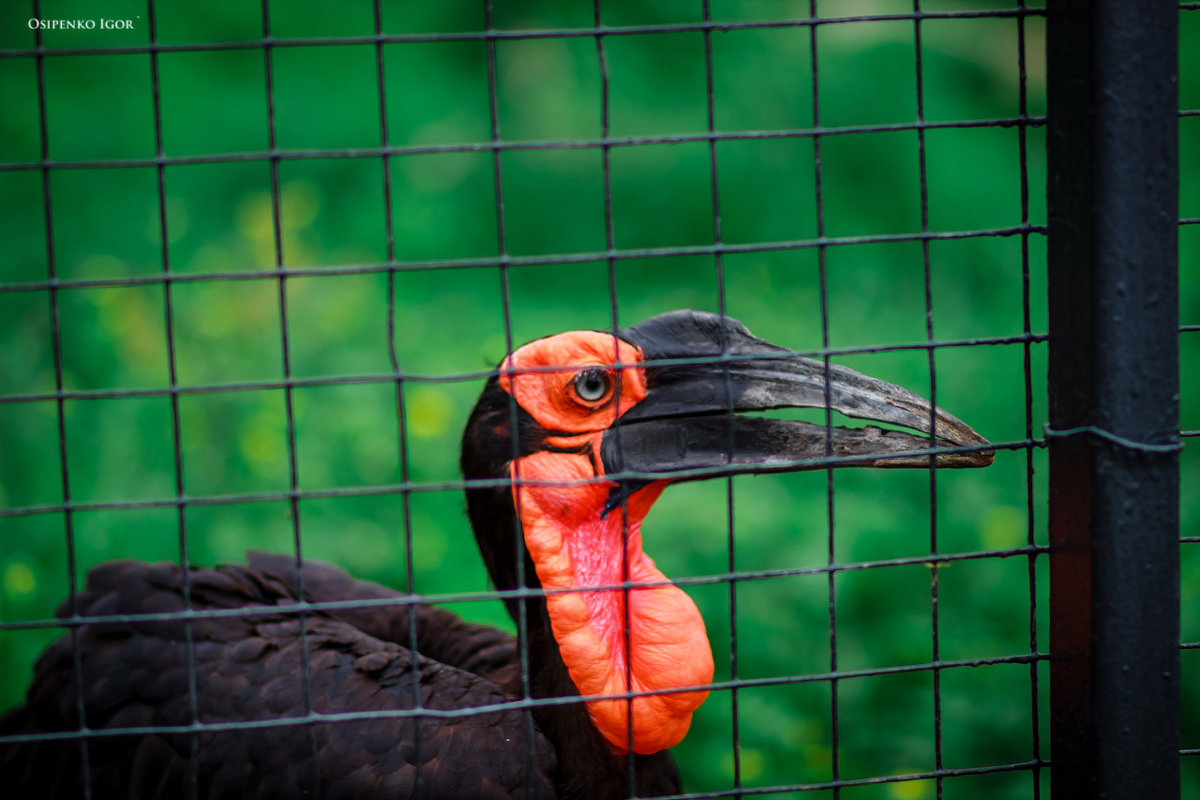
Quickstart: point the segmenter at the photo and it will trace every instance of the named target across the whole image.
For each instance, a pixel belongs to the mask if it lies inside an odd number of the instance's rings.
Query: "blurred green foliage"
[[[802,350],[822,347],[819,253],[813,248],[627,258],[494,267],[500,235],[495,196],[503,192],[503,240],[510,256],[599,253],[713,244],[710,158],[716,159],[721,241],[733,245],[811,240],[819,233],[812,137],[620,145],[608,151],[612,229],[606,227],[604,153],[596,146],[501,151],[494,183],[485,41],[392,42],[381,47],[387,141],[383,141],[374,44],[280,46],[270,51],[274,123],[271,127],[262,48],[64,55],[0,58],[0,163],[39,162],[43,110],[50,159],[111,164],[95,168],[0,171],[0,284],[93,280],[222,274],[223,279],[0,292],[0,396],[53,393],[58,340],[63,389],[102,396],[0,403],[0,507],[55,506],[65,497],[105,509],[0,517],[0,618],[46,620],[93,563],[120,557],[178,560],[184,539],[192,563],[239,561],[247,548],[292,552],[294,523],[306,557],[336,562],[365,578],[432,596],[475,593],[451,606],[466,617],[512,628],[488,586],[463,517],[457,467],[458,434],[482,379],[512,343],[567,329],[624,325],[671,308],[725,309],[763,337]],[[751,787],[827,781],[833,776],[833,702],[841,779],[920,773],[936,767],[935,680],[940,682],[940,758],[945,767],[982,767],[1048,756],[1045,664],[1032,697],[1029,666],[997,665],[843,679],[770,684],[712,694],[677,754],[688,790],[724,791],[737,779]],[[1030,653],[1032,602],[1037,649],[1047,650],[1046,560],[1008,557],[729,582],[700,582],[689,588],[709,623],[719,680],[827,673],[834,620],[838,670],[927,663],[934,657],[931,579],[936,576],[938,656],[949,661]],[[932,542],[929,474],[846,470],[833,476],[831,521],[823,472],[682,485],[667,492],[647,522],[647,548],[667,574],[680,579],[743,570],[809,568],[929,554]],[[921,24],[924,117],[932,122],[1013,119],[1020,113],[1019,31],[1023,25],[1028,114],[1044,115],[1044,19],[931,19]],[[1030,223],[1044,224],[1044,129],[1007,126],[934,129],[924,135],[929,229],[966,232],[1020,225],[1024,174]],[[1021,236],[937,240],[928,244],[932,336],[944,341],[1021,335],[1026,295],[1034,333],[1046,331],[1044,238],[1029,235],[1027,296]],[[497,40],[498,136],[505,142],[596,140],[602,135],[602,82],[595,36]],[[920,136],[911,130],[830,134],[819,139],[823,234],[836,238],[921,231]],[[704,34],[689,31],[605,37],[609,135],[623,139],[703,134],[708,128]],[[912,21],[874,21],[821,26],[815,32],[819,121],[825,128],[912,124],[918,115]],[[814,125],[809,27],[715,31],[712,35],[712,118],[719,132],[802,130]],[[830,348],[926,342],[924,248],[915,241],[832,246],[824,251]],[[936,474],[936,549],[963,553],[1046,542],[1045,453],[1033,452],[1033,498],[1026,496],[1026,452],[1002,450],[987,471]],[[1032,417],[1026,419],[1025,347],[1014,344],[936,349],[937,401],[996,442],[1020,441],[1045,423],[1045,345],[1030,346]],[[254,2],[154,2],[158,42],[175,45],[261,40],[262,14]],[[142,0],[43,0],[40,17],[133,19],[133,30],[45,31],[46,48],[144,46],[150,29]],[[272,2],[270,33],[279,38],[373,36],[372,2]],[[384,1],[381,17],[386,34],[480,31],[485,21],[479,0]],[[498,31],[576,29],[592,25],[592,2],[494,0]],[[19,702],[35,657],[59,629],[0,630],[0,709]],[[917,348],[835,359],[928,395],[929,356]],[[699,21],[701,2],[604,0],[606,26]],[[1029,771],[946,779],[944,797],[1025,798],[1033,792]],[[1181,229],[1182,320],[1200,323],[1200,225]],[[1200,108],[1200,12],[1183,12],[1181,106]],[[807,18],[808,2],[711,0],[714,20]],[[1184,428],[1200,428],[1200,335],[1183,335]],[[1200,650],[1184,655],[1184,746],[1200,747]],[[1200,641],[1200,555],[1184,547],[1184,640]],[[29,8],[15,1],[0,6],[0,49],[32,49]],[[908,13],[906,0],[821,0],[822,16]],[[1200,531],[1200,456],[1184,452],[1184,532]],[[324,384],[323,379],[390,375],[388,331],[393,322],[408,448],[401,454],[395,385],[385,380]],[[843,789],[844,799],[934,797],[931,780]],[[301,499],[296,522],[286,502],[292,454],[301,491],[383,486],[379,491]],[[1184,176],[1200,171],[1200,117],[1180,119]],[[122,503],[176,498],[178,482],[187,498],[237,497],[241,501],[123,509]],[[284,390],[255,386],[284,378],[283,328],[296,428],[289,439]],[[1200,217],[1200,183],[1183,180],[1182,216]],[[179,387],[217,387],[179,396],[177,444],[168,388],[173,371]],[[383,144],[427,149],[383,159],[353,152]],[[283,282],[254,274],[277,264],[311,271]],[[280,148],[278,208],[273,207],[269,137]],[[980,9],[968,0],[927,0],[924,11]],[[392,255],[398,264],[453,262],[454,268],[378,269]],[[159,132],[164,155],[192,161],[152,167]],[[73,536],[75,576],[68,573],[66,532]],[[1198,785],[1197,759],[1184,759],[1185,776]],[[394,492],[406,475],[421,491]],[[313,149],[347,156],[289,157]],[[47,104],[38,106],[39,62]]]

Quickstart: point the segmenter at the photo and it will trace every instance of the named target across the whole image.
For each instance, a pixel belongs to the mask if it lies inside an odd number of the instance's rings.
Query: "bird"
[[[468,519],[492,583],[515,621],[517,636],[470,622],[421,598],[352,577],[336,566],[276,554],[250,553],[246,564],[207,568],[117,560],[91,568],[82,591],[58,612],[75,626],[40,657],[24,702],[0,718],[0,785],[10,797],[173,798],[603,798],[676,794],[682,790],[670,748],[682,740],[713,681],[714,667],[703,619],[691,598],[662,574],[642,546],[642,522],[661,493],[673,483],[737,474],[842,467],[981,467],[993,461],[989,442],[960,420],[900,386],[758,339],[741,322],[723,314],[679,309],[620,329],[561,332],[517,347],[491,372],[464,429],[461,456]],[[824,423],[774,419],[753,413],[788,407],[825,409]],[[831,412],[899,428],[834,426]]]

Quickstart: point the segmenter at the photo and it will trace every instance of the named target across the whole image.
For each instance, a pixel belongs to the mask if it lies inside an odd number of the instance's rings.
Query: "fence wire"
[[[742,8],[715,1],[637,13],[637,4],[595,1],[582,15],[543,4],[519,13],[488,0],[470,5],[471,29],[444,30],[385,0],[363,4],[363,31],[297,35],[294,10],[263,0],[252,36],[224,6],[234,38],[191,41],[179,36],[179,8],[148,0],[128,38],[75,45],[67,34],[5,17],[0,66],[24,81],[37,110],[0,153],[0,177],[17,244],[0,282],[13,342],[50,356],[21,360],[0,386],[5,488],[0,503],[5,539],[0,651],[11,676],[1,704],[19,703],[37,651],[65,631],[73,643],[75,680],[82,681],[81,631],[128,615],[81,616],[76,606],[84,572],[97,561],[130,554],[180,563],[186,612],[137,614],[136,620],[187,622],[189,724],[0,735],[0,743],[79,741],[85,797],[90,797],[89,748],[118,735],[183,734],[196,754],[203,733],[303,726],[316,753],[318,726],[413,716],[446,719],[504,710],[532,711],[581,699],[532,697],[528,652],[520,652],[524,696],[476,709],[316,712],[305,647],[301,647],[301,712],[283,719],[212,722],[200,717],[192,623],[264,614],[263,608],[192,608],[187,567],[268,545],[294,554],[302,597],[305,559],[338,559],[409,594],[405,598],[298,601],[268,609],[286,617],[384,606],[415,621],[417,602],[437,602],[476,620],[507,625],[496,600],[536,597],[531,590],[487,591],[481,566],[462,566],[461,490],[494,484],[458,478],[454,427],[498,358],[565,319],[612,332],[674,305],[705,304],[760,331],[752,314],[784,306],[774,330],[800,327],[813,338],[770,334],[802,355],[929,382],[921,393],[972,422],[970,384],[988,373],[965,365],[980,357],[1017,396],[1005,414],[978,400],[993,422],[1000,490],[932,467],[923,486],[902,478],[915,525],[858,509],[855,491],[884,504],[891,490],[814,459],[816,480],[726,478],[717,505],[694,491],[672,508],[675,584],[694,592],[709,622],[720,667],[695,732],[676,750],[687,798],[821,793],[829,797],[1040,797],[1048,785],[1046,600],[1045,453],[1044,179],[1041,155],[1045,9],[1034,3],[799,3]],[[262,105],[262,147],[174,147],[182,58],[256,58]],[[134,124],[97,125],[93,153],[65,139],[74,94],[53,92],[72,60],[148,66],[152,153],[134,155],[104,139],[147,135]],[[290,70],[329,51],[366,65],[378,144],[354,139],[299,146]],[[740,126],[723,121],[739,61],[721,54],[732,37],[787,36],[804,68],[780,102],[807,111],[803,124]],[[137,257],[80,260],[71,214],[105,216],[85,201],[107,175],[152,175],[151,268],[129,268]],[[452,47],[474,48],[476,140],[425,130],[423,141],[396,105],[412,87],[397,67]],[[512,105],[555,74],[543,64],[521,65],[507,48],[531,44],[559,47],[559,68],[587,48],[587,113],[599,119],[595,134],[523,126]],[[1015,215],[1001,212],[970,225],[945,224],[947,172],[988,167],[939,160],[949,136],[1011,136],[984,154],[1015,179]],[[186,241],[189,218],[177,187],[229,184],[223,170],[265,169],[267,189],[223,217],[263,247],[222,250],[243,260],[231,264]],[[685,63],[703,90],[677,103],[696,115],[630,134],[630,72],[683,41],[701,55]],[[911,118],[863,122],[838,102],[851,52],[912,65]],[[517,159],[584,155],[600,162],[585,182],[592,235],[529,236],[531,207],[559,226],[564,218],[530,197],[558,185]],[[362,185],[313,201],[303,169],[368,174],[382,247],[310,241],[289,217],[350,239],[363,228],[355,218],[320,217]],[[946,279],[943,246],[1019,273],[1009,326],[974,325],[955,305],[990,294]],[[807,160],[772,169],[771,180],[804,185],[785,233],[738,216],[752,193],[738,172],[804,143]],[[859,288],[904,263],[921,266],[908,324],[877,324],[853,304]],[[462,238],[483,247],[420,248],[413,229],[445,222],[420,212],[419,201],[466,185],[487,196],[460,203]],[[161,294],[162,331],[136,330],[110,357],[127,365],[89,373],[88,326],[98,340],[153,313],[111,305],[140,291]],[[664,163],[677,166],[704,210],[688,229],[671,222],[693,198],[660,200],[652,213],[663,237],[629,234]],[[967,94],[995,89],[986,61],[1013,78],[1013,111],[947,117],[938,93],[973,80]],[[383,303],[326,321],[311,297],[363,299],[351,282],[366,281]],[[316,393],[368,401],[381,430],[330,427],[323,419],[355,416]],[[378,329],[351,340],[387,343],[374,358],[354,358],[342,333],[368,314]],[[971,714],[995,676],[1013,718],[995,722]],[[982,41],[1003,26],[1013,51],[948,48],[940,26],[955,26],[953,40]],[[702,521],[725,534],[715,557],[682,549]],[[912,196],[882,198],[897,185],[871,180],[888,163],[905,163]],[[788,627],[766,618],[792,587],[809,604]],[[817,544],[788,549],[770,534],[801,517]],[[268,353],[238,325],[221,321],[241,314],[277,333]],[[132,424],[128,448],[105,459],[105,428]],[[468,172],[457,172],[417,171],[422,159],[464,159]],[[970,598],[990,590],[1021,603],[1018,614]],[[769,655],[804,632],[816,654]],[[875,208],[895,204],[917,210],[891,228]],[[222,370],[230,348],[246,347],[248,370]],[[848,195],[866,207],[863,227],[846,225]],[[1011,739],[998,747],[964,743],[999,731]],[[977,564],[978,587],[947,578]],[[641,191],[630,191],[630,156],[645,175]],[[209,440],[236,439],[243,452],[229,457]],[[152,524],[172,531],[169,545],[146,533]],[[138,359],[163,365],[166,378],[136,367]],[[920,546],[891,546],[888,536],[918,537]],[[788,287],[813,286],[802,308]],[[992,623],[1004,631],[990,639],[973,634]],[[357,540],[357,556],[330,543]],[[817,504],[780,498],[807,491]],[[1185,318],[1180,342],[1200,330]],[[561,108],[533,104],[548,120]],[[428,70],[457,68],[440,56]],[[34,0],[28,20],[48,13]],[[1004,511],[972,515],[988,502]],[[1181,126],[1200,111],[1181,108]],[[338,438],[318,447],[314,433]]]
[[[1181,63],[1180,118],[1181,194],[1180,207],[1180,257],[1181,281],[1180,358],[1183,406],[1180,436],[1185,446],[1181,456],[1180,496],[1186,498],[1197,493],[1197,477],[1194,441],[1200,435],[1193,409],[1195,363],[1200,331],[1194,291],[1194,265],[1200,220],[1193,196],[1189,195],[1187,178],[1195,169],[1194,141],[1200,106],[1191,72]],[[1188,503],[1184,499],[1181,520],[1181,580],[1183,588],[1183,612],[1181,622],[1181,751],[1184,792],[1190,791],[1200,780],[1200,734],[1194,724],[1200,673],[1194,653],[1200,650],[1200,633],[1189,601],[1195,584],[1199,536],[1196,517],[1188,512]],[[1200,23],[1200,2],[1180,2],[1180,47],[1183,54]]]

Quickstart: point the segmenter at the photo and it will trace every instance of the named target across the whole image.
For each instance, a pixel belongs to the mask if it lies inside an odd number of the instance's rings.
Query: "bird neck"
[[[687,732],[693,712],[708,694],[706,690],[691,688],[711,683],[714,667],[703,621],[692,599],[668,581],[641,548],[641,521],[664,487],[655,483],[633,494],[624,505],[606,515],[604,506],[614,484],[597,480],[589,455],[541,451],[525,456],[512,464],[513,494],[528,551],[543,589],[552,634],[572,682],[585,698],[589,718],[614,752],[654,753],[677,744]]]

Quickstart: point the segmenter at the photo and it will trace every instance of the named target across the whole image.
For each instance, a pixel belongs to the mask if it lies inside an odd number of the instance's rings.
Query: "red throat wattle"
[[[544,590],[552,629],[569,675],[583,697],[613,697],[586,702],[592,722],[616,752],[651,753],[677,745],[689,729],[692,713],[706,698],[708,690],[670,691],[711,684],[714,665],[702,617],[691,598],[667,580],[641,548],[641,522],[667,483],[658,481],[633,493],[625,505],[605,513],[605,504],[616,484],[605,480],[599,453],[600,438],[615,419],[646,396],[645,382],[640,368],[641,352],[634,346],[599,332],[577,332],[539,340],[518,350],[505,362],[500,384],[544,427],[557,433],[547,443],[574,452],[538,451],[512,463],[513,493],[528,550]],[[581,372],[600,369],[606,372],[610,389],[604,396],[580,397],[573,384]]]

